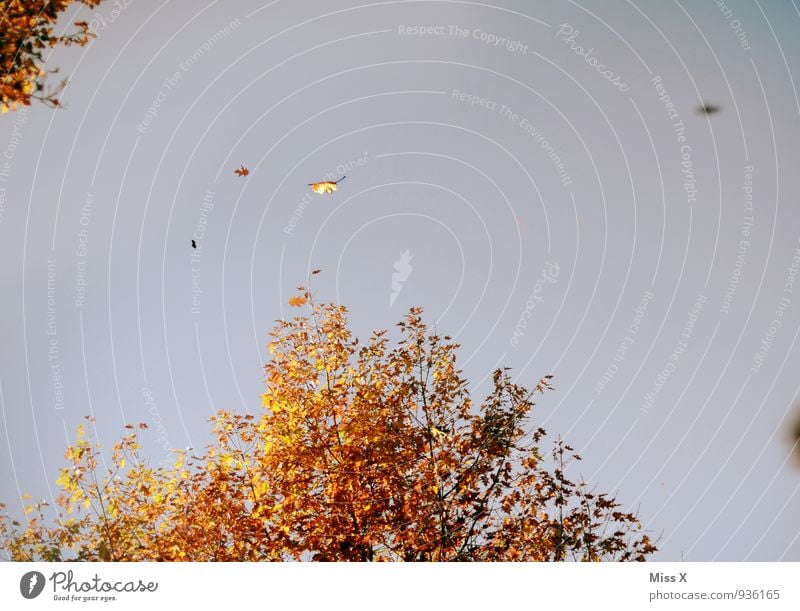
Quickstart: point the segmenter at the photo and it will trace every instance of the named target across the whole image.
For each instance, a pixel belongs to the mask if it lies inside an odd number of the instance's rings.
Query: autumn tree
[[[456,343],[429,330],[417,308],[399,324],[399,338],[393,348],[385,331],[375,332],[362,347],[350,332],[344,306],[315,303],[305,291],[291,301],[308,312],[289,321],[279,321],[272,334],[262,413],[258,416],[220,411],[212,419],[214,440],[202,454],[177,453],[175,466],[154,468],[141,458],[135,429],[113,447],[110,471],[98,469],[99,446],[86,437],[85,427],[66,453],[69,465],[60,472],[57,517],[48,521],[45,503],[30,505],[27,525],[0,518],[0,540],[13,560],[159,560],[224,561],[289,560],[346,561],[463,561],[644,560],[656,549],[632,513],[621,511],[615,498],[567,478],[569,463],[580,459],[568,445],[558,440],[545,452],[545,430],[532,427],[529,419],[536,396],[551,389],[549,374],[529,390],[513,382],[507,370],[494,371],[491,393],[476,405],[456,364]]]
[[[58,95],[65,83],[55,86],[47,86],[46,76],[56,70],[45,70],[44,50],[61,44],[69,46],[75,44],[83,46],[94,36],[89,30],[88,22],[75,22],[76,31],[62,34],[55,33],[55,25],[58,17],[75,1],[93,8],[103,0],[7,0],[0,3],[0,109],[4,113],[21,105],[30,105],[32,99],[37,99],[53,107],[60,106]]]

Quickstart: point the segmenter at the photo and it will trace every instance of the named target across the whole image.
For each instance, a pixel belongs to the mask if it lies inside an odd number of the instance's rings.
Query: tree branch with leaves
[[[182,560],[205,561],[309,560],[326,561],[549,561],[646,560],[656,549],[633,513],[621,511],[615,498],[568,479],[565,471],[580,458],[561,440],[548,452],[543,450],[547,432],[530,424],[535,397],[552,390],[552,376],[545,376],[530,390],[513,382],[507,370],[494,371],[491,393],[477,404],[456,361],[458,345],[449,337],[432,333],[415,307],[398,326],[399,335],[393,348],[385,331],[374,332],[363,346],[351,333],[343,305],[317,303],[302,286],[291,304],[306,311],[290,320],[278,320],[271,336],[261,413],[241,415],[221,410],[211,420],[214,441],[199,456],[180,451],[173,467],[152,468],[141,458],[135,430],[114,447],[111,469],[101,476],[97,463],[98,448],[85,439],[84,429],[66,455],[72,465],[61,471],[58,517],[48,526],[43,503],[31,507],[34,516],[24,525],[0,517],[0,541],[13,560]]]
[[[58,97],[66,84],[66,79],[54,86],[48,84],[47,77],[57,72],[57,69],[45,69],[45,50],[61,45],[67,46],[76,45],[83,46],[96,36],[89,30],[88,21],[74,22],[75,31],[61,34],[55,32],[57,18],[73,3],[80,3],[92,8],[100,4],[101,0],[7,0],[0,4],[0,110],[4,113],[16,109],[19,105],[28,106],[34,98],[52,107],[60,107],[61,103]]]

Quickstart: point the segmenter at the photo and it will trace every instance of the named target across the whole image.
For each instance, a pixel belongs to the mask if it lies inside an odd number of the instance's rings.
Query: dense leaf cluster
[[[220,411],[212,418],[214,441],[201,456],[180,452],[173,468],[153,468],[140,458],[136,432],[132,429],[113,449],[111,470],[99,473],[99,446],[87,440],[84,429],[65,455],[70,464],[60,472],[59,516],[48,524],[43,503],[32,505],[26,526],[0,518],[0,541],[14,560],[233,561],[283,560],[354,561],[464,561],[643,560],[656,550],[633,514],[621,511],[613,496],[593,492],[565,477],[569,462],[580,458],[561,440],[543,454],[544,429],[528,427],[534,396],[550,389],[551,376],[545,376],[531,391],[514,383],[505,370],[494,371],[492,392],[476,406],[456,365],[456,343],[429,331],[416,308],[399,324],[400,339],[392,348],[385,332],[375,332],[362,347],[350,332],[344,306],[315,303],[307,291],[300,295],[309,315],[278,322],[269,345],[272,360],[265,366],[267,389],[262,397],[264,410],[257,416]]]
[[[48,72],[44,69],[44,51],[60,44],[69,46],[75,44],[82,46],[94,37],[85,21],[75,23],[77,31],[60,35],[55,32],[55,24],[59,16],[75,1],[91,7],[97,6],[102,0],[6,0],[0,3],[0,109],[4,113],[14,109],[19,105],[30,105],[32,97],[54,107],[60,106],[58,95],[65,83],[48,90],[45,81]]]

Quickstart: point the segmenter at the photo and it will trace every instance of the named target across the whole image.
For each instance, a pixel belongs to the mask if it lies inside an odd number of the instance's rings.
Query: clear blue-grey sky
[[[95,11],[79,10],[99,36],[84,48],[56,49],[49,62],[70,78],[60,111],[36,105],[0,120],[0,461],[0,498],[21,514],[23,492],[52,500],[64,449],[84,415],[94,414],[98,438],[109,447],[127,422],[148,422],[144,451],[156,462],[170,459],[168,449],[205,445],[209,416],[217,409],[258,411],[268,333],[275,319],[294,314],[285,302],[315,267],[317,298],[345,303],[357,333],[393,326],[411,305],[424,306],[428,320],[461,344],[460,361],[479,398],[494,367],[506,364],[527,385],[552,372],[556,389],[538,402],[535,423],[566,439],[585,458],[578,470],[601,489],[614,491],[660,539],[659,560],[800,560],[800,473],[789,436],[799,389],[800,215],[798,196],[800,9],[794,0],[559,2],[497,1],[213,1],[107,0]],[[336,194],[311,194],[306,183],[347,174]],[[697,113],[703,102],[720,108],[715,114]],[[242,163],[252,171],[246,179],[232,173]]]

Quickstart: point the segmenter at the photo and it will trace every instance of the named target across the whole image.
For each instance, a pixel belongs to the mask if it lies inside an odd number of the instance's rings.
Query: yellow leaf
[[[329,194],[337,190],[337,184],[343,180],[347,176],[343,176],[337,181],[324,181],[316,183],[310,183],[308,184],[315,193],[322,194],[326,193]]]
[[[448,434],[440,429],[434,426],[431,426],[431,432],[434,437],[448,437]]]
[[[305,296],[295,296],[288,299],[288,304],[293,307],[300,307],[306,304],[308,300]]]

